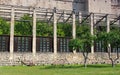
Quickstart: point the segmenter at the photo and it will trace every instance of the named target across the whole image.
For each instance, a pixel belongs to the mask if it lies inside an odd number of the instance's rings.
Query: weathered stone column
[[[107,32],[110,32],[110,23],[109,16],[107,16],[106,19],[107,28]]]
[[[14,46],[14,18],[15,14],[14,11],[14,7],[12,7],[11,12],[11,19],[10,32],[10,57],[11,61],[13,58]]]
[[[53,39],[53,44],[54,48],[53,46],[54,50],[54,53],[57,54],[57,21],[56,12],[56,8],[54,8],[53,16],[54,20],[53,31],[54,32]]]
[[[93,19],[94,15],[93,12],[90,17],[90,25],[91,29],[90,27],[91,35],[94,35],[94,17]],[[92,45],[91,48],[91,53],[94,53],[94,45]],[[94,43],[94,41],[91,42]]]
[[[120,19],[119,21],[119,27],[120,25]]]
[[[75,17],[75,12],[73,12],[72,15],[73,22],[72,23],[72,36],[74,40],[76,37],[76,30]]]
[[[72,36],[74,40],[76,37],[76,30],[75,17],[75,12],[73,10],[72,15]],[[74,50],[73,53],[76,53],[76,50]]]
[[[111,32],[110,31],[110,23],[109,14],[106,18],[107,29],[107,33]],[[108,48],[112,48],[111,47],[111,46],[112,45],[108,44]],[[110,50],[112,49],[108,49]]]
[[[33,56],[37,55],[36,54],[36,10],[34,8],[33,13],[33,35],[32,48]]]
[[[83,13],[79,12],[79,23],[83,22],[82,21],[82,14]]]

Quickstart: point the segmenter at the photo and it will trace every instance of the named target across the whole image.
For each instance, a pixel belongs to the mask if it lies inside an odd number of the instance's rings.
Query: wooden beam
[[[84,23],[91,15],[91,13],[88,15],[87,15],[85,19],[84,18],[80,24]]]
[[[72,14],[70,14],[70,15],[65,22],[66,23],[71,17],[72,19]]]
[[[119,20],[120,20],[120,16],[118,17],[111,23],[109,24],[112,25]]]
[[[54,13],[53,13],[47,22],[50,23],[51,19],[54,17]]]
[[[17,20],[15,21],[22,22],[29,22],[33,20]]]
[[[64,14],[64,10],[63,12],[60,16],[57,21],[58,22]]]
[[[47,9],[45,15],[45,20],[47,20],[47,16],[48,14]]]
[[[108,16],[108,14],[107,14],[104,16],[100,19],[99,20],[99,21],[95,22],[97,23],[93,25],[95,26],[101,22],[102,20]]]

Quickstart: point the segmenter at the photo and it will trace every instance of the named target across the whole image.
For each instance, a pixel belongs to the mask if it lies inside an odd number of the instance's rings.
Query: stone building
[[[25,6],[34,7],[47,8],[51,8],[49,9],[56,7],[57,9],[68,10],[73,10],[73,9],[77,11],[75,12],[79,11],[82,12],[86,11],[85,12],[102,13],[117,14],[119,14],[120,8],[120,0],[0,0],[0,4],[9,5]]]

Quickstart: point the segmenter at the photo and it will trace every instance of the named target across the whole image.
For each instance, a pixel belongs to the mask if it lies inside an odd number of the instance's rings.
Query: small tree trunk
[[[111,59],[110,58],[112,65],[112,67],[115,67],[115,62]]]
[[[115,62],[111,57],[110,53],[108,54],[109,56],[110,61],[111,60],[112,67],[115,67]]]
[[[115,63],[119,58],[119,53],[117,48],[117,58],[115,58],[115,59],[111,57],[111,49],[108,49],[108,54],[110,61],[111,59],[112,67],[115,67]]]
[[[115,67],[115,63],[119,58],[118,56],[116,59],[110,58],[110,55],[109,57],[110,61],[111,59],[112,67]]]
[[[87,57],[83,57],[85,58],[84,61],[84,67],[87,68]]]
[[[88,56],[88,52],[85,53],[83,50],[84,61],[84,65],[85,69],[87,66],[87,62]]]
[[[116,62],[112,61],[112,67],[115,67],[115,63]]]

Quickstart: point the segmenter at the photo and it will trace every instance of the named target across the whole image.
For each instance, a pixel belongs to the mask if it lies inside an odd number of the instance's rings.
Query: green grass
[[[111,65],[90,65],[86,68],[83,67],[79,65],[67,65],[65,66],[35,66],[31,67],[23,66],[1,66],[0,69],[0,75],[120,75],[120,65],[118,65],[114,68],[111,67]]]

